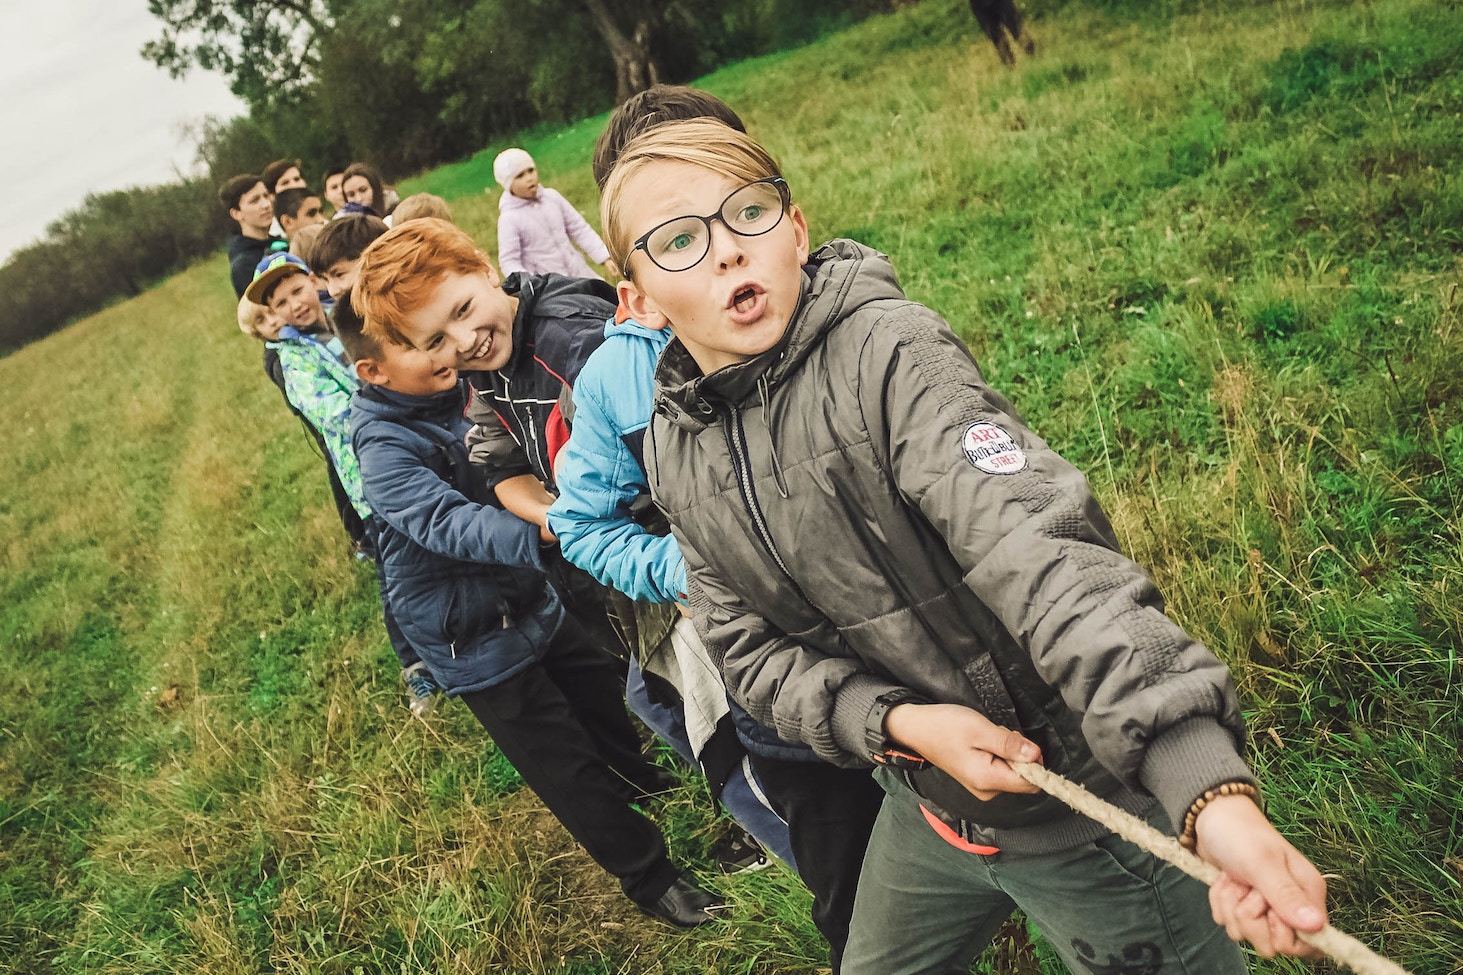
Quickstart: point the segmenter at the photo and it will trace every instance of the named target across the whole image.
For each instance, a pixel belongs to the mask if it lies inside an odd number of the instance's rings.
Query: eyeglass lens
[[[700,261],[710,249],[710,221],[700,216],[686,216],[669,221],[654,230],[644,244],[647,254],[661,268],[668,271],[686,270]],[[770,182],[763,181],[749,184],[732,193],[723,203],[719,211],[720,218],[732,232],[742,236],[755,236],[769,232],[780,222],[784,211],[783,198],[777,186]]]

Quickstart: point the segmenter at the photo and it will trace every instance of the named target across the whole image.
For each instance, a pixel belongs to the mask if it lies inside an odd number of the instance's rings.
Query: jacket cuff
[[[1258,783],[1248,766],[1239,754],[1232,734],[1212,717],[1195,717],[1169,727],[1149,744],[1139,770],[1141,784],[1159,800],[1175,830],[1181,825],[1190,806],[1206,791],[1227,782],[1244,782],[1258,787]]]
[[[835,700],[831,723],[834,742],[841,751],[858,757],[868,764],[870,757],[866,741],[866,725],[877,698],[887,693],[905,690],[903,686],[866,673],[858,673],[851,676],[840,686]]]

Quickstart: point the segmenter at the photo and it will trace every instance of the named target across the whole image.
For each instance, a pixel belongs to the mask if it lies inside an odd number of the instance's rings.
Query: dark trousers
[[[356,511],[331,461],[323,438],[295,407],[289,401],[285,391],[284,378],[277,351],[266,346],[263,358],[264,371],[279,389],[289,410],[299,419],[314,441],[319,452],[326,464],[332,497],[345,530],[352,543],[358,545],[369,541],[366,526]]]
[[[391,646],[404,670],[420,662],[420,657],[405,636],[396,620],[387,592],[385,571],[379,543],[380,523],[378,516],[373,515],[365,523],[366,535],[375,566],[383,612],[383,620]]]
[[[983,30],[995,46],[1002,61],[1009,65],[1014,63],[1014,55],[1004,33],[1009,32],[1012,41],[1023,42],[1023,20],[1013,0],[970,0],[971,10]],[[1025,46],[1029,54],[1033,51],[1033,45],[1028,39]]]
[[[839,972],[848,936],[860,874],[869,839],[885,795],[868,769],[848,769],[821,762],[776,760],[751,753],[750,761],[774,810],[787,822],[800,877],[814,895],[812,917],[815,925],[830,945],[833,973]]]
[[[662,773],[642,756],[638,737],[625,710],[623,682],[614,659],[591,646],[579,626],[566,617],[542,660],[503,683],[461,697],[528,785],[592,858],[619,880],[626,895],[638,902],[652,902],[667,890],[679,872],[669,859],[659,829],[629,804],[660,787]]]

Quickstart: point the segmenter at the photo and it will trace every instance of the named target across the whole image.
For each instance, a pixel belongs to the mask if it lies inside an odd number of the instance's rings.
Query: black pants
[[[1011,39],[1019,43],[1023,38],[1023,20],[1013,0],[970,0],[971,10],[983,30],[995,46],[1002,61],[1008,65],[1014,63],[1014,56],[1004,33],[1009,32]],[[1029,53],[1032,47],[1028,41],[1027,48]]]
[[[591,646],[579,626],[566,617],[542,661],[498,685],[462,695],[462,699],[528,785],[592,858],[619,880],[626,895],[638,902],[651,902],[666,891],[677,875],[658,828],[629,804],[660,787],[661,772],[641,755],[639,740],[625,711],[623,683],[612,658]]]
[[[830,945],[833,973],[837,974],[848,937],[860,872],[870,836],[885,795],[868,769],[844,769],[823,762],[778,760],[751,754],[750,761],[774,810],[788,823],[791,843],[799,874],[814,896],[812,919]]]

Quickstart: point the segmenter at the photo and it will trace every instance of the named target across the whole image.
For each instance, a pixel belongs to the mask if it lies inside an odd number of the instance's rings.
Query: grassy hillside
[[[1423,0],[1215,7],[1154,22],[1074,3],[1034,22],[1042,56],[1004,72],[957,0],[928,0],[797,51],[739,64],[706,79],[778,153],[817,236],[851,235],[891,253],[909,293],[942,311],[1037,430],[1088,472],[1131,554],[1153,568],[1175,615],[1234,667],[1273,818],[1330,875],[1336,921],[1422,974],[1463,970],[1463,609],[1463,295],[1463,7]],[[735,920],[688,936],[639,918],[534,802],[462,707],[416,723],[404,711],[369,572],[348,560],[318,460],[259,370],[258,349],[237,332],[221,256],[0,361],[7,435],[0,439],[0,830],[0,970],[30,973],[573,973],[812,972],[825,965],[797,882],[778,870],[729,883]],[[550,184],[593,213],[588,153],[602,119],[524,137]],[[483,194],[491,153],[415,181],[450,197],[462,225],[490,245],[497,197]],[[692,787],[656,810],[679,854],[704,865],[706,810]],[[1259,962],[1259,972],[1304,972],[1308,966]]]

